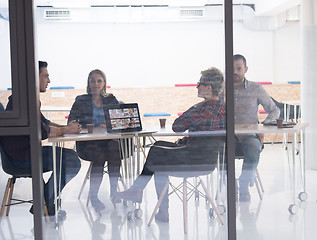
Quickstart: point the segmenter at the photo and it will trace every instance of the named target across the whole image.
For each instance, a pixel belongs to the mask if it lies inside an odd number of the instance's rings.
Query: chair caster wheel
[[[296,204],[291,204],[288,209],[288,211],[292,214],[296,214],[298,210],[298,208]]]
[[[136,209],[135,208],[134,213],[135,218],[140,219],[141,219],[143,215],[143,211],[140,209]]]
[[[195,201],[199,201],[199,192],[197,190],[195,193]]]
[[[212,218],[216,218],[216,214],[213,208],[210,208],[209,213],[209,217]]]
[[[305,192],[300,192],[298,196],[298,198],[302,201],[306,201],[308,198],[308,194]]]
[[[129,211],[127,214],[127,217],[128,221],[134,221],[134,212],[133,211]]]
[[[226,213],[226,207],[223,205],[218,205],[217,208],[220,215],[222,215]]]
[[[128,221],[135,221],[137,219],[141,219],[143,215],[143,211],[140,209],[136,209],[132,211],[130,211],[127,213],[127,217]]]

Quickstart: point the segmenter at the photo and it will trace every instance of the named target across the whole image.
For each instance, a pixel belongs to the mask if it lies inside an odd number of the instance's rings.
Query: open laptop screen
[[[132,103],[128,104],[106,105],[104,105],[104,110],[106,126],[107,126],[107,131],[111,133],[115,132],[120,133],[131,132],[136,131],[140,131],[142,130],[141,119],[139,113],[138,104],[136,103]]]

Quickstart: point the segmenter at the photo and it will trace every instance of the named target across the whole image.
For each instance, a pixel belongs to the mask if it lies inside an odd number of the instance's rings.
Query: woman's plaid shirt
[[[224,106],[222,102],[218,100],[208,100],[199,103],[190,108],[174,121],[172,128],[174,132],[183,132],[187,130],[192,131],[212,131],[221,130],[225,129],[225,111]]]

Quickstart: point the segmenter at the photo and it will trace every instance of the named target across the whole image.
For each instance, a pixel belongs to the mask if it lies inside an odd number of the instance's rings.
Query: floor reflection
[[[105,239],[124,240],[174,240],[182,239],[199,240],[203,239],[222,240],[227,239],[227,223],[223,227],[216,218],[209,218],[209,212],[210,204],[201,197],[197,202],[193,196],[188,203],[188,234],[184,235],[182,203],[175,194],[170,196],[170,223],[153,222],[150,226],[147,225],[157,200],[153,181],[150,182],[144,193],[144,199],[140,207],[143,211],[143,218],[132,221],[128,221],[128,212],[137,208],[129,202],[126,208],[121,202],[115,210],[109,198],[109,185],[108,178],[104,178],[100,198],[106,204],[106,209],[98,215],[90,205],[86,206],[88,189],[83,193],[82,200],[78,200],[77,196],[85,173],[84,169],[65,190],[63,194],[63,209],[67,211],[67,218],[59,223],[59,228],[55,229],[54,223],[44,223],[44,240],[51,240]],[[306,202],[296,201],[299,207],[297,215],[290,215],[287,209],[292,200],[289,184],[288,170],[285,166],[285,160],[281,151],[281,145],[268,145],[262,154],[260,164],[261,176],[265,189],[263,200],[260,200],[255,188],[251,188],[251,203],[237,203],[237,239],[242,240],[282,239],[307,240],[315,239],[317,235],[317,201],[317,171],[307,170],[307,191],[309,196]],[[0,239],[7,240],[34,239],[32,215],[28,212],[30,205],[12,206],[9,218],[4,216],[0,224]],[[30,186],[21,185],[17,184],[15,191],[18,195],[20,190]],[[4,188],[5,183],[1,181],[0,188]],[[226,223],[227,212],[223,216]],[[211,195],[216,196],[215,188]],[[222,190],[225,198],[226,189]]]

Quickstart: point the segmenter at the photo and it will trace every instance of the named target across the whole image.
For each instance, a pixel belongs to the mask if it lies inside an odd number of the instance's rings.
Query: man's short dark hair
[[[236,54],[233,56],[233,60],[236,61],[241,59],[243,62],[245,67],[247,67],[247,65],[246,60],[244,56],[240,54]]]
[[[47,62],[43,61],[39,61],[39,72],[41,72],[41,68],[43,67],[47,68],[48,64]]]

